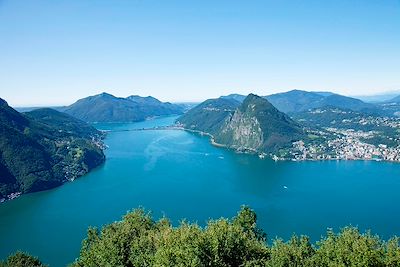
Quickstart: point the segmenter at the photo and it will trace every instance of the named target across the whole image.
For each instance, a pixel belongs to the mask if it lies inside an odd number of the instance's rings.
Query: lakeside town
[[[293,143],[293,148],[290,153],[292,159],[297,161],[304,160],[378,160],[393,161],[400,162],[400,146],[394,147],[388,147],[387,145],[381,144],[377,146],[360,141],[356,136],[364,134],[359,132],[345,131],[347,134],[337,138],[320,144],[305,144],[304,141],[298,141]],[[277,159],[277,155],[273,158]]]
[[[370,160],[383,161],[400,162],[400,119],[396,118],[372,116],[355,116],[357,117],[330,122],[324,124],[336,125],[339,127],[323,127],[320,131],[308,130],[309,137],[314,138],[318,141],[312,142],[306,142],[302,140],[294,142],[291,148],[282,155],[272,155],[273,160],[281,160],[290,159],[295,161],[310,160]],[[314,115],[324,113],[324,110],[313,111]]]

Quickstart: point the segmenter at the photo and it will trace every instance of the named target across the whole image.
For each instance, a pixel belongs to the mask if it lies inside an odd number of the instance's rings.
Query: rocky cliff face
[[[238,109],[233,115],[226,123],[217,137],[216,141],[223,143],[228,146],[237,150],[244,151],[256,151],[260,149],[264,141],[261,126],[257,118],[249,116],[245,113],[243,113]]]
[[[205,132],[212,135],[215,143],[240,151],[258,153],[272,153],[284,147],[291,147],[293,142],[305,137],[302,128],[285,114],[276,109],[267,99],[251,94],[244,99],[242,103],[228,97],[223,97],[216,99],[210,99],[200,104],[179,118],[177,122],[187,129],[195,130]]]
[[[225,122],[215,137],[216,142],[222,144],[239,151],[263,152],[270,153],[286,146],[290,146],[292,142],[297,140],[304,136],[301,127],[283,113],[279,111],[270,103],[265,99],[255,95],[250,94],[236,110],[232,115],[226,118]]]

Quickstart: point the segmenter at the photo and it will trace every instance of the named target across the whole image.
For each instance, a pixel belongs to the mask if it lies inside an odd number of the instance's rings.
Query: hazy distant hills
[[[133,95],[125,98],[117,97],[107,93],[102,93],[97,95],[87,97],[79,100],[70,106],[64,107],[52,107],[52,108],[69,114],[86,122],[135,122],[158,116],[179,115],[195,107],[198,103],[174,103],[162,102],[152,96],[142,97],[137,95]],[[301,112],[317,108],[330,107],[334,107],[342,109],[347,109],[368,114],[391,116],[400,114],[400,95],[386,101],[372,103],[368,103],[356,98],[341,95],[330,92],[312,92],[301,90],[291,90],[291,91],[264,96],[268,101],[280,111],[289,114]],[[237,102],[242,103],[247,96],[239,94],[231,94],[226,96],[221,96],[220,99],[229,99]],[[24,112],[33,110],[38,108],[16,108],[19,112]]]
[[[389,100],[385,102],[399,103],[400,103],[400,95],[398,96],[397,96],[393,98],[390,100]]]
[[[219,98],[226,99],[232,99],[237,101],[241,103],[242,102],[243,102],[246,97],[245,95],[237,94],[230,94],[226,96],[222,96]]]
[[[303,136],[302,128],[286,115],[278,110],[264,98],[251,94],[244,99],[242,103],[236,100],[224,97],[205,101],[178,119],[178,122],[188,129],[196,130],[212,134],[215,142],[240,151],[265,152],[272,152],[286,146],[291,145],[291,142],[297,140]]]
[[[366,103],[358,99],[337,94],[329,92],[311,92],[300,90],[291,90],[291,91],[269,95],[264,97],[279,110],[287,114],[306,111],[310,109],[325,107],[334,107],[373,114],[381,114],[385,113],[379,106],[371,103]],[[224,98],[232,98],[242,102],[245,96],[234,94],[226,96]],[[390,116],[394,114],[386,114]]]
[[[383,110],[384,114],[393,115],[400,117],[400,95],[389,100],[379,103],[375,104],[378,106]]]
[[[152,117],[178,114],[182,114],[184,109],[183,106],[162,102],[152,97],[131,96],[126,98],[116,97],[107,93],[103,93],[101,94],[87,97],[79,100],[73,104],[65,108],[63,111],[75,117],[88,122],[130,122],[141,121]]]
[[[353,96],[356,98],[368,103],[379,103],[391,101],[394,98],[400,95],[400,90],[395,90],[387,92],[386,92],[373,95],[365,95]]]
[[[5,198],[10,194],[16,192],[26,193],[48,189],[59,185],[67,180],[74,179],[84,174],[104,161],[104,157],[100,141],[102,133],[85,123],[66,114],[50,109],[40,109],[22,114],[9,107],[5,101],[0,98],[0,198]]]
[[[316,93],[298,90],[292,90],[292,91],[270,95],[265,97],[269,101],[279,110],[286,113],[298,112],[312,108],[318,103],[320,103],[329,96],[326,96]]]

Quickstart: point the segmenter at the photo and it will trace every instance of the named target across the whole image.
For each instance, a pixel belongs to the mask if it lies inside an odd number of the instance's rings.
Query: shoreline
[[[284,158],[277,157],[276,155],[270,154],[266,154],[265,152],[253,151],[249,149],[247,150],[240,151],[234,148],[230,147],[226,145],[215,142],[215,139],[213,135],[209,133],[198,130],[188,129],[179,125],[175,127],[178,130],[182,130],[193,133],[202,135],[203,136],[208,136],[210,139],[210,143],[214,146],[228,149],[238,154],[245,154],[254,155],[258,156],[260,160],[267,158],[276,162],[279,161],[305,162],[312,161],[316,162],[319,161],[321,162],[326,161],[358,161],[375,162],[400,163],[400,161],[380,159],[362,158],[347,159],[341,158],[319,159],[305,158],[307,159]]]
[[[88,174],[101,166],[105,163],[106,159],[105,154],[104,157],[102,161],[97,165],[89,170],[85,173],[81,175],[74,177],[70,179],[64,179],[59,185],[49,188],[41,190],[39,190],[31,192],[24,193],[19,191],[17,192],[13,192],[4,197],[0,198],[0,205],[5,203],[16,199],[24,195],[41,192],[48,191],[62,186],[67,183],[73,182],[78,179]],[[106,148],[103,149],[103,153]]]

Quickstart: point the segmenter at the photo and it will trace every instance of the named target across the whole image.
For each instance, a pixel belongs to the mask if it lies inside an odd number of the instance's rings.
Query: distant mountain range
[[[87,97],[79,100],[70,106],[64,107],[52,107],[52,108],[69,114],[87,122],[132,122],[141,121],[153,117],[173,115],[180,115],[197,105],[196,103],[174,103],[162,102],[152,96],[144,97],[133,95],[125,98],[117,97],[107,93],[103,93],[96,95]],[[280,111],[289,114],[301,112],[317,108],[330,107],[350,110],[375,115],[398,116],[400,112],[400,94],[393,98],[394,94],[384,95],[385,101],[370,103],[365,102],[357,98],[345,96],[329,92],[312,92],[301,90],[290,90],[292,91],[263,96]],[[230,99],[242,103],[247,96],[239,94],[231,94],[219,97],[222,99]],[[38,108],[25,108],[15,108],[21,112],[31,111]]]
[[[353,96],[356,98],[368,103],[378,103],[387,102],[396,97],[400,95],[400,90],[395,90],[389,92],[372,95],[365,95]]]
[[[246,97],[245,95],[237,94],[230,94],[226,96],[222,96],[219,98],[224,99],[232,99],[237,101],[241,103],[242,102],[243,102]]]
[[[135,95],[126,98],[116,97],[107,93],[103,93],[94,96],[90,96],[79,100],[73,104],[63,109],[64,112],[84,121],[89,122],[132,122],[141,121],[152,117],[172,115],[178,115],[183,113],[185,106],[173,104],[166,102],[162,102],[153,97],[142,97]]]
[[[291,90],[291,91],[269,95],[264,97],[280,111],[288,114],[293,113],[302,112],[311,109],[325,107],[334,107],[374,114],[381,114],[382,110],[376,105],[370,103],[366,103],[358,99],[337,94],[329,92],[311,92],[300,90]],[[234,94],[223,97],[226,98],[231,98],[241,102],[246,97],[242,95]]]
[[[294,141],[299,139],[304,136],[302,128],[285,114],[276,109],[269,101],[263,98],[250,93],[241,103],[233,98],[225,97],[207,100],[191,110],[176,121],[188,129],[199,131],[211,134],[215,142],[238,151],[263,152],[267,153],[272,152],[289,145]]]
[[[39,109],[25,113],[20,113],[8,106],[6,101],[0,98],[0,199],[12,198],[14,193],[25,193],[43,190],[55,187],[68,180],[72,180],[86,173],[103,162],[105,158],[102,149],[102,133],[84,122],[63,113],[50,109]]]
[[[394,103],[400,103],[400,95],[398,96],[397,96],[385,102]]]

